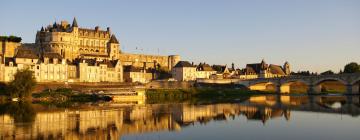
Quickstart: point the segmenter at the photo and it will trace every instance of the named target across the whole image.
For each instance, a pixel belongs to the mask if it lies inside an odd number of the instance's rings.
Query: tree
[[[27,69],[23,69],[25,70],[20,70],[15,74],[14,79],[14,80],[9,83],[8,90],[8,94],[12,97],[16,97],[21,98],[30,97],[32,91],[36,85],[36,83],[35,79],[33,75],[33,72]]]
[[[334,72],[330,70],[326,71],[320,74],[321,75],[330,75],[334,74]]]
[[[356,62],[352,62],[350,63],[346,65],[345,65],[344,69],[344,73],[353,73],[360,72],[360,68],[358,64]]]

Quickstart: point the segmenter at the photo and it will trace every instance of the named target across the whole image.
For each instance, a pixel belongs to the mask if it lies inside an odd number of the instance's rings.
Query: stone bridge
[[[289,93],[290,91],[290,85],[294,83],[301,83],[307,86],[308,88],[308,93],[320,93],[321,91],[321,83],[328,81],[337,81],[343,84],[346,88],[346,93],[349,94],[359,94],[360,84],[360,73],[356,73],[352,74],[341,74],[327,75],[305,76],[292,76],[277,78],[264,78],[245,80],[240,80],[234,83],[234,84],[241,85],[245,86],[252,90],[266,90],[267,85],[272,85],[276,87],[276,91],[280,93]]]

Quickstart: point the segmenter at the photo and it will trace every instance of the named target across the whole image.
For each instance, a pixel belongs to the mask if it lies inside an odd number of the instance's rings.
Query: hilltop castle
[[[121,51],[121,44],[112,32],[108,26],[106,30],[102,30],[98,25],[94,29],[80,28],[75,17],[70,25],[67,21],[56,22],[46,27],[42,27],[36,34],[35,43],[29,43],[21,44],[19,38],[2,37],[0,41],[0,81],[11,81],[17,69],[29,68],[34,71],[36,80],[40,82],[61,81],[98,82],[104,81],[113,82],[123,82],[123,79],[130,79],[131,82],[148,81],[156,78],[155,70],[160,70],[170,71],[180,59],[179,55],[161,56],[155,55],[133,54],[125,53]],[[133,74],[125,74],[131,77],[123,77],[123,66],[131,66],[142,71],[128,71]]]
[[[169,70],[180,60],[180,56],[175,55],[165,56],[134,54],[123,53],[120,48],[120,44],[115,35],[111,33],[109,26],[106,30],[101,30],[99,26],[97,26],[93,29],[80,28],[75,17],[71,25],[67,21],[63,21],[59,24],[55,22],[54,24],[46,27],[42,27],[37,33],[35,43],[38,48],[37,52],[43,53],[50,52],[54,52],[60,54],[64,58],[68,60],[74,60],[78,58],[92,59],[103,60],[105,59],[110,60],[116,60],[118,59],[124,63],[124,65],[133,65],[137,67],[152,67],[158,65]]]

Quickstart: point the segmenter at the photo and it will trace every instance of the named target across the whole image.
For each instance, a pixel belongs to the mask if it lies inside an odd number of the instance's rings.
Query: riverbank
[[[177,103],[181,102],[196,103],[200,103],[233,102],[237,102],[246,99],[251,96],[258,95],[271,94],[270,92],[252,91],[244,89],[224,88],[191,88],[187,89],[147,89],[146,92],[147,103],[153,104],[156,103]]]
[[[103,96],[95,94],[87,94],[82,92],[76,91],[72,89],[68,88],[59,88],[55,90],[48,89],[41,92],[32,94],[32,101],[35,102],[48,102],[52,103],[61,102],[89,102],[104,101],[108,101],[112,99],[106,96]]]

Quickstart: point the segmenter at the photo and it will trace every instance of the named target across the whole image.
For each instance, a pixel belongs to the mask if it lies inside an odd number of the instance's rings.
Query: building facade
[[[187,61],[179,61],[172,70],[172,76],[175,80],[180,81],[192,81],[196,80],[196,74],[197,74],[196,70],[196,66],[195,66]]]
[[[240,79],[247,79],[266,78],[271,78],[280,77],[289,76],[291,72],[290,68],[290,64],[287,62],[285,62],[283,66],[276,65],[272,64],[268,64],[263,60],[262,59],[261,63],[247,64],[245,68],[239,71],[239,75]]]
[[[54,24],[43,27],[36,33],[35,43],[29,43],[21,44],[21,38],[15,37],[0,37],[0,81],[10,82],[18,69],[29,69],[34,71],[34,76],[38,82],[123,82],[125,78],[132,78],[130,81],[147,82],[154,79],[154,74],[150,73],[140,74],[131,72],[130,77],[124,77],[123,70],[123,66],[130,66],[139,67],[148,71],[157,69],[169,72],[180,60],[180,56],[176,55],[165,56],[137,54],[129,54],[121,51],[120,43],[112,32],[109,27],[103,30],[98,26],[92,29],[79,27],[75,17],[71,25],[67,21],[55,22]]]
[[[103,30],[98,26],[92,29],[79,27],[75,17],[71,25],[66,21],[62,21],[59,23],[55,23],[46,27],[42,27],[37,33],[35,43],[37,47],[36,49],[38,53],[53,52],[60,54],[64,58],[68,60],[72,61],[78,58],[94,59],[103,60],[107,59],[110,60],[119,60],[123,62],[123,65],[133,65],[136,67],[144,67],[144,62],[149,67],[157,66],[159,65],[163,68],[169,70],[174,67],[177,62],[180,61],[180,56],[176,55],[164,56],[155,55],[133,54],[123,53],[120,48],[120,44],[115,35],[111,33],[109,26],[106,30]]]

